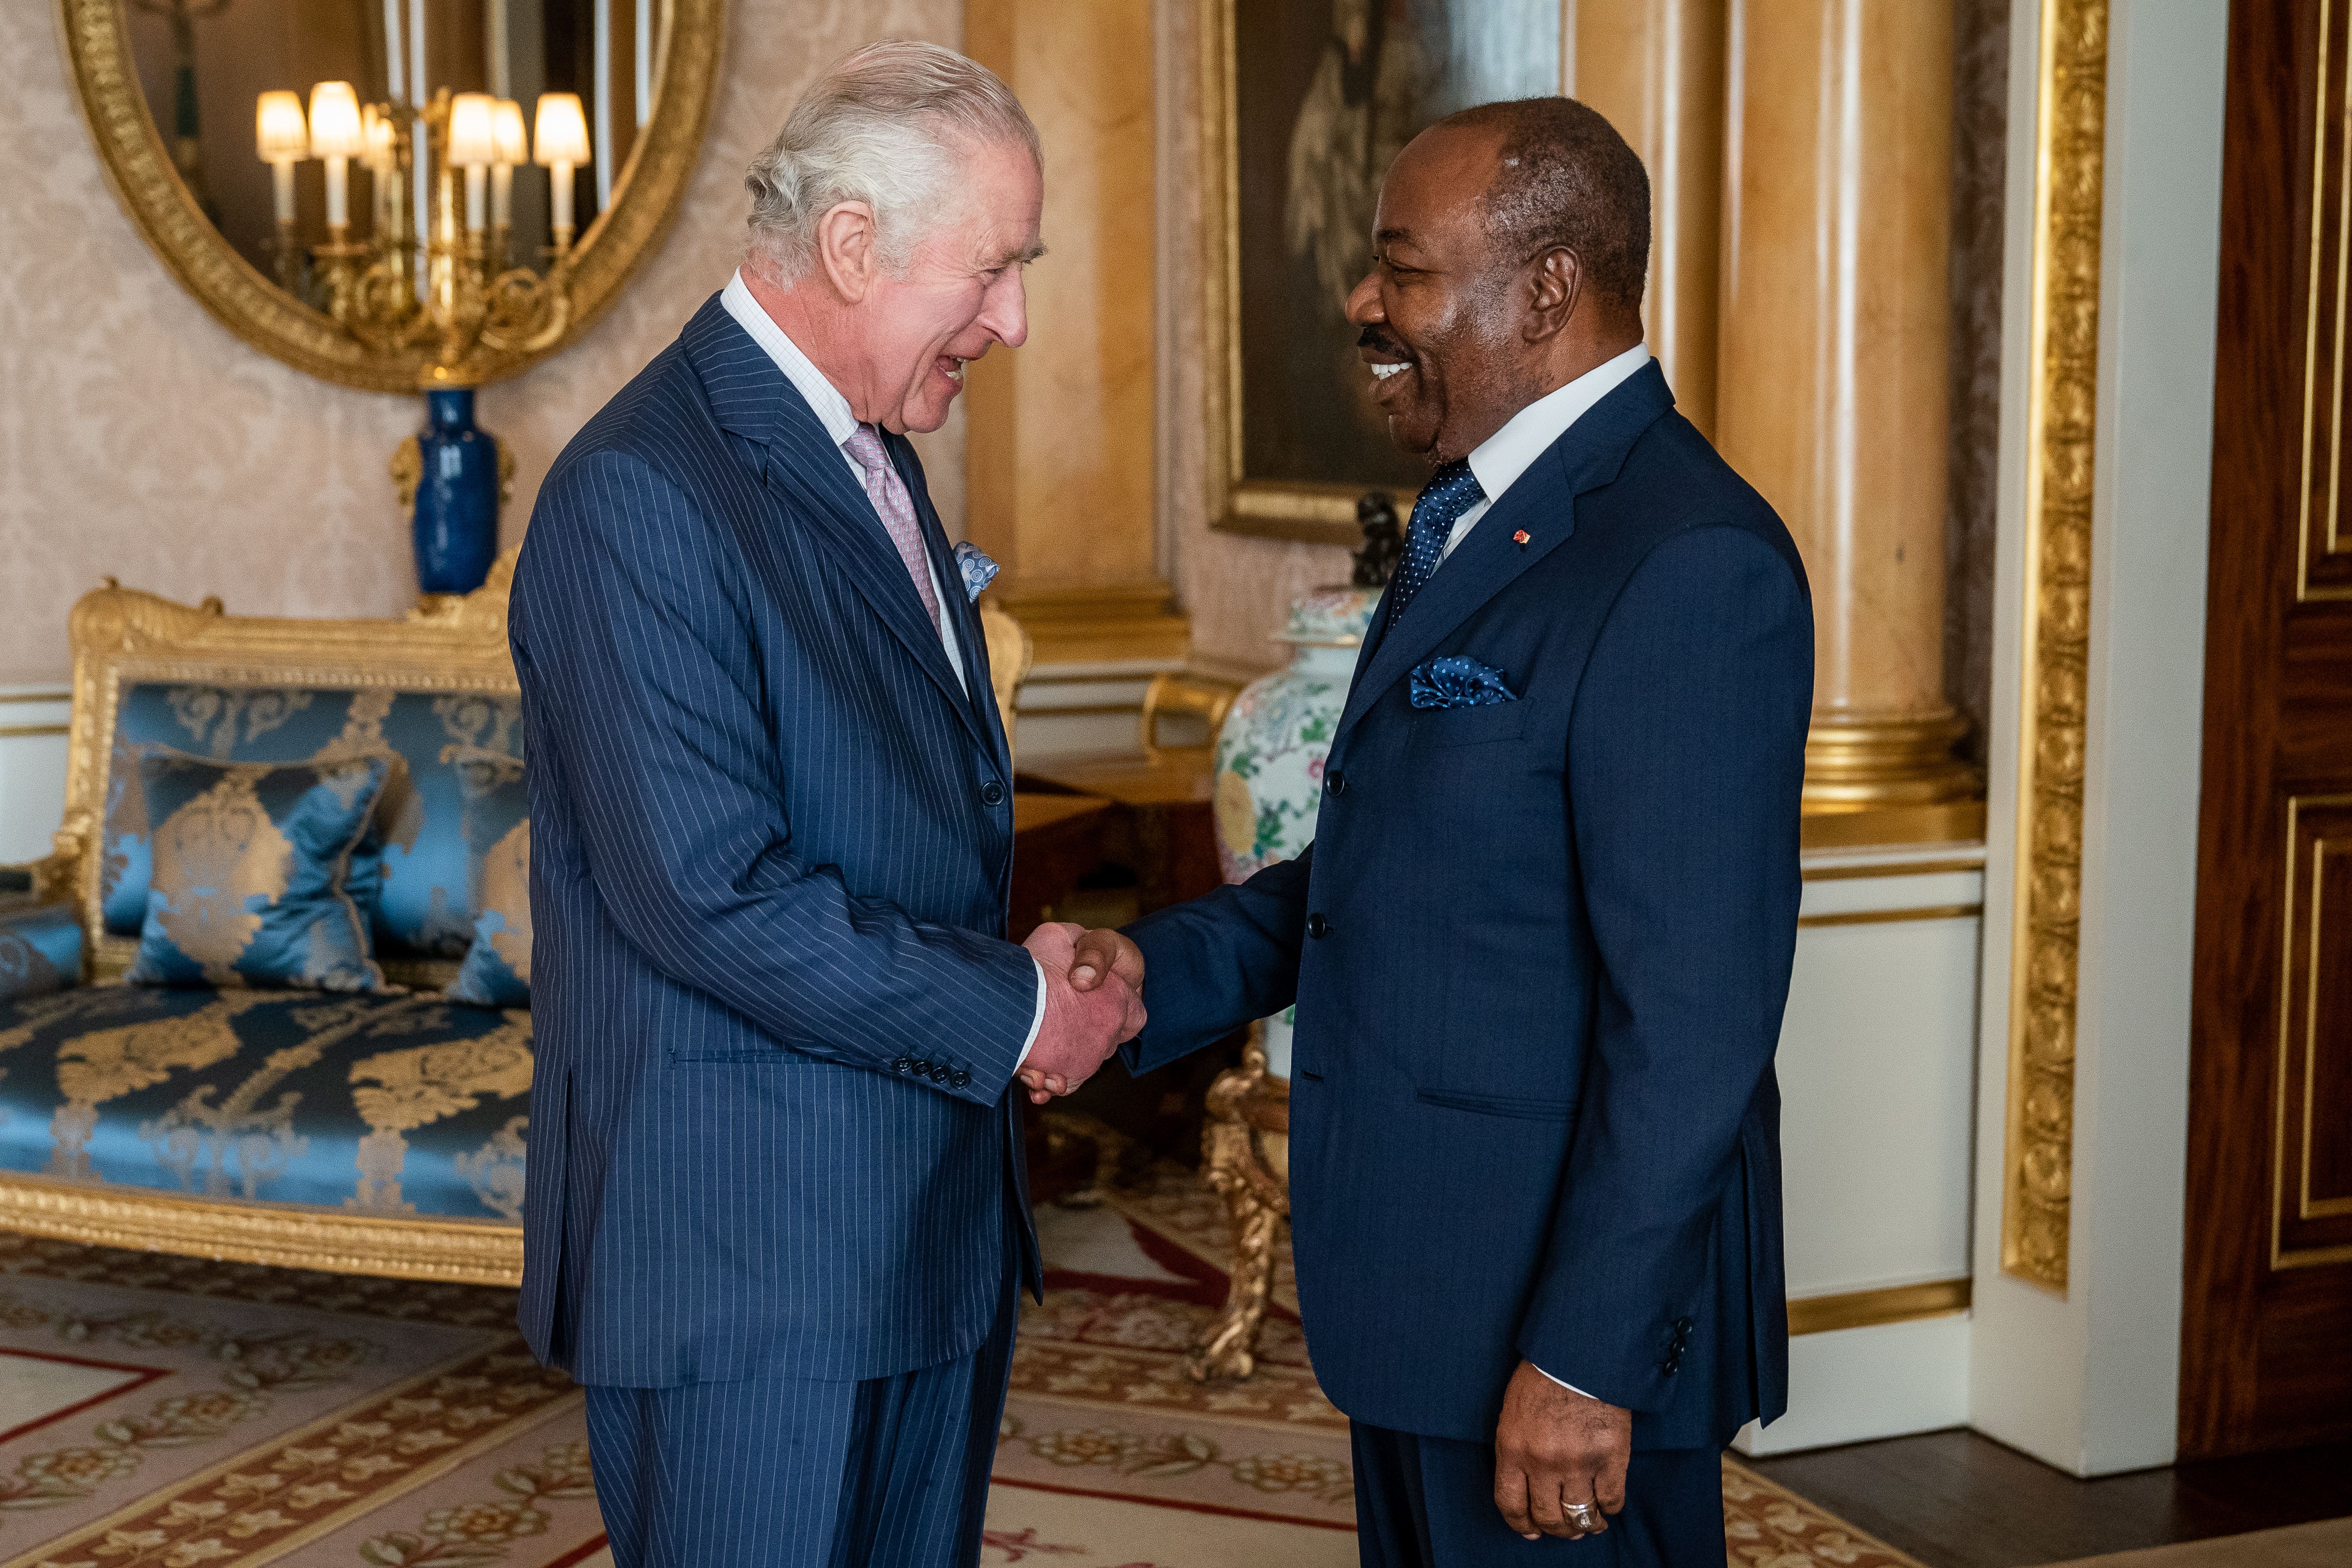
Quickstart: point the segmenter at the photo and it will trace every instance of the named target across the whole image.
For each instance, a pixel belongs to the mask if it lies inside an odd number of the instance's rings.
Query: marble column
[[[1183,656],[1190,636],[1158,569],[1155,508],[1155,183],[1153,28],[1150,0],[966,0],[964,48],[1007,81],[1037,126],[1045,149],[1044,258],[1026,274],[1031,336],[1019,350],[994,350],[967,371],[967,533],[1002,569],[997,597],[1034,636],[1039,664]]]
[[[1916,809],[1974,797],[1978,780],[1951,753],[1965,726],[1946,699],[1943,666],[1949,312],[1948,291],[1954,21],[1950,0],[1730,0],[1717,439],[1727,458],[1775,505],[1794,533],[1811,578],[1817,630],[1816,709],[1806,757],[1808,812]]]
[[[1652,180],[1653,246],[1643,305],[1648,345],[1660,360],[1681,412],[1706,434],[1715,434],[1718,362],[1717,320],[1726,105],[1725,69],[1729,0],[1589,0],[1574,7],[1566,90],[1605,115],[1642,158]]]

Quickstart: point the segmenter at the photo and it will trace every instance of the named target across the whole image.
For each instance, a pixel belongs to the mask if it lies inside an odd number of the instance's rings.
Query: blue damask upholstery
[[[85,944],[80,923],[70,904],[28,905],[0,915],[0,1001],[12,1001],[47,995],[79,983]]]
[[[354,860],[349,886],[362,902],[373,878],[382,878],[373,922],[379,957],[460,958],[475,938],[476,911],[468,890],[478,863],[467,842],[465,766],[484,758],[520,759],[520,702],[512,696],[375,689],[357,691],[141,683],[124,686],[117,713],[101,850],[103,918],[108,932],[131,936],[142,929],[153,859],[152,821],[138,777],[138,758],[163,748],[227,762],[299,763],[387,751],[400,759],[377,813],[378,831]]]
[[[331,991],[383,990],[383,974],[372,958],[367,920],[344,884],[354,852],[368,834],[394,761],[384,753],[300,764],[224,763],[156,748],[140,758],[138,773],[152,829],[152,878],[139,950],[127,979],[147,985],[301,987]]]
[[[532,1054],[529,1014],[453,1005],[434,997],[164,988],[112,984],[0,1004],[0,1169],[70,1181],[222,1198],[310,1205],[379,1215],[518,1221]]]
[[[500,754],[461,755],[457,764],[465,797],[464,829],[469,852],[469,900],[476,913],[476,936],[457,977],[446,992],[450,998],[494,1008],[528,1006],[532,935],[529,889],[530,863],[529,798],[521,761]]]

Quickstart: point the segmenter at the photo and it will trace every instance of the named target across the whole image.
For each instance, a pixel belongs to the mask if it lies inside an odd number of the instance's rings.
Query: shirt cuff
[[[1597,1397],[1555,1375],[1538,1365],[1535,1369],[1549,1380],[1571,1392],[1588,1398]]]
[[[1033,955],[1033,966],[1036,968],[1037,977],[1036,1001],[1031,1027],[1014,1067],[1016,1074],[1034,1050],[1045,1015],[1047,998],[1047,984],[1046,976],[1042,965]]]

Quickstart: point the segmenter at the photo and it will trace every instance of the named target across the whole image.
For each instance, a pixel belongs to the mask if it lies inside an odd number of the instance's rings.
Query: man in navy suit
[[[1078,993],[1066,980],[1070,927],[1049,927],[1024,948],[1004,940],[1013,827],[1011,764],[971,597],[988,568],[951,553],[906,433],[941,425],[970,360],[1026,336],[1022,267],[1040,252],[1041,172],[1034,129],[994,76],[945,49],[896,43],[855,53],[816,83],[751,169],[751,242],[742,269],[566,448],[541,490],[514,583],[509,628],[531,758],[537,1035],[520,1322],[533,1351],[584,1383],[597,1496],[622,1568],[928,1568],[975,1563],[1021,1284],[1043,1285],[1025,1194],[1015,1070],[1075,1083],[1143,1021],[1124,983]]]
[[[1462,1568],[1538,1558],[1718,1568],[1725,1558],[1718,1449],[1743,1423],[1784,1408],[1786,1368],[1775,1047],[1790,972],[1799,899],[1799,810],[1813,643],[1805,574],[1781,521],[1675,409],[1639,320],[1649,236],[1648,183],[1637,157],[1598,113],[1557,98],[1465,110],[1416,139],[1395,162],[1379,204],[1372,268],[1349,302],[1391,435],[1434,465],[1330,747],[1316,843],[1244,883],[1079,943],[1077,977],[1149,977],[1150,1027],[1127,1051],[1131,1070],[1153,1068],[1296,1001],[1289,1167],[1298,1291],[1317,1375],[1352,1422],[1362,1561],[1384,1568]]]

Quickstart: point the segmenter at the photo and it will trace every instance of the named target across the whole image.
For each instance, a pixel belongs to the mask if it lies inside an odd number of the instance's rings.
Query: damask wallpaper
[[[55,681],[67,674],[66,613],[76,598],[108,576],[186,601],[218,592],[233,612],[328,616],[397,614],[416,592],[406,529],[384,469],[394,448],[423,421],[420,399],[347,391],[299,374],[242,345],[186,295],[142,241],[114,199],[68,89],[47,0],[12,0],[0,14],[0,685]],[[875,37],[923,37],[953,45],[961,36],[961,0],[737,0],[709,141],[675,227],[614,308],[582,342],[526,375],[482,393],[480,421],[515,451],[520,471],[504,525],[509,543],[520,538],[538,483],[569,435],[665,343],[734,265],[746,202],[740,172],[812,75],[845,49]],[[952,528],[961,519],[962,461],[961,419],[922,444],[933,491]]]

